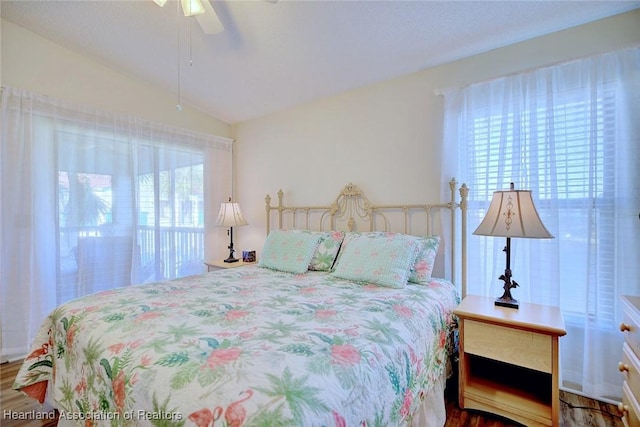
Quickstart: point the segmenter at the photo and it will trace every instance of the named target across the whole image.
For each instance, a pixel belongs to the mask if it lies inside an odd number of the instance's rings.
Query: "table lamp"
[[[234,257],[233,238],[233,227],[246,225],[248,224],[243,216],[238,203],[232,203],[230,197],[228,202],[221,203],[220,209],[216,223],[219,226],[229,227],[228,233],[230,237],[230,243],[228,247],[230,252],[228,258],[224,260],[224,262],[231,263],[239,261],[238,259]]]
[[[517,309],[519,305],[517,300],[512,297],[510,289],[519,286],[517,282],[513,281],[510,263],[511,253],[510,238],[553,238],[542,222],[538,214],[533,201],[531,191],[527,190],[515,190],[512,182],[508,191],[495,191],[489,208],[483,220],[473,234],[477,235],[499,237],[506,237],[506,245],[503,250],[506,254],[506,266],[504,274],[498,278],[504,281],[504,294],[495,300],[495,305]]]

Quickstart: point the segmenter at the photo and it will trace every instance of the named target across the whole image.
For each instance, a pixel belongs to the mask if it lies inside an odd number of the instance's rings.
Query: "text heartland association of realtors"
[[[3,419],[8,420],[54,420],[58,419],[63,420],[160,420],[171,420],[178,421],[183,419],[183,415],[178,412],[150,412],[142,410],[133,410],[122,413],[116,412],[106,412],[102,411],[92,412],[70,412],[62,411],[58,412],[54,410],[48,411],[39,411],[35,410],[27,411],[21,411],[3,410]]]

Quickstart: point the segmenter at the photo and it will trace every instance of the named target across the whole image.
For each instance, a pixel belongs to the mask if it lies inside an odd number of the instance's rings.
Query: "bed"
[[[456,189],[456,181],[450,181],[451,199],[445,203],[418,205],[373,205],[355,185],[346,185],[332,204],[325,206],[286,207],[280,191],[278,205],[271,207],[271,197],[266,198],[267,236],[257,265],[216,271],[163,282],[121,288],[90,295],[59,306],[46,319],[15,380],[14,388],[42,402],[46,401],[59,411],[59,425],[263,426],[443,426],[445,419],[444,390],[455,322],[452,312],[464,294],[466,277],[456,260],[465,260],[465,231],[458,233],[456,217],[465,229],[467,186]],[[461,271],[460,281],[433,277],[433,269],[445,246],[451,256],[450,274]],[[460,246],[432,234],[433,223],[443,222],[439,212],[448,212],[451,235],[462,234]],[[395,218],[400,218],[400,231],[390,231]]]

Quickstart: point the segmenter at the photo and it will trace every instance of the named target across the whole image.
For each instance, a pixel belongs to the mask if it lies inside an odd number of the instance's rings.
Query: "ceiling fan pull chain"
[[[176,7],[177,15],[176,23],[177,33],[178,48],[177,63],[178,70],[177,77],[178,77],[177,82],[177,92],[178,96],[176,108],[178,112],[182,112],[181,97],[181,71],[180,50],[181,52],[180,45],[181,45],[180,40],[180,2],[177,2],[177,9]]]
[[[189,64],[192,68],[193,64],[193,60],[192,43],[192,25],[194,17],[190,17],[189,22]]]

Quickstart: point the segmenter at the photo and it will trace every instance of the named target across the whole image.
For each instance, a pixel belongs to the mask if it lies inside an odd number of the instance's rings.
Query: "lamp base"
[[[494,303],[496,306],[500,306],[505,307],[517,309],[519,308],[519,304],[517,299],[508,298],[501,297],[496,299]]]
[[[228,247],[227,247],[229,250],[229,254],[228,258],[223,261],[226,263],[232,263],[237,262],[240,260],[236,258],[235,259],[234,254],[235,252],[233,242],[233,227],[230,227],[229,229],[230,243]]]
[[[507,238],[507,244],[504,250],[507,254],[507,266],[504,274],[500,275],[498,279],[503,281],[504,285],[503,287],[504,291],[503,295],[495,300],[495,305],[509,308],[518,309],[519,305],[518,300],[514,299],[511,294],[511,289],[519,286],[519,284],[513,280],[511,280],[512,274],[510,267],[510,240],[511,239]]]

